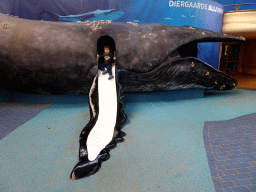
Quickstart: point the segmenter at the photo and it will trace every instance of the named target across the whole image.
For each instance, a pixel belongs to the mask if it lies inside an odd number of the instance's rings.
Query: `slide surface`
[[[101,70],[98,70],[98,89],[99,109],[99,113],[97,121],[90,133],[87,140],[88,158],[91,161],[95,160],[98,155],[102,149],[103,149],[110,143],[113,138],[114,130],[116,124],[117,110],[117,102],[116,81],[114,76],[114,78],[110,80],[108,79],[109,75],[107,74],[103,75]],[[115,75],[115,65],[112,65],[112,74]]]

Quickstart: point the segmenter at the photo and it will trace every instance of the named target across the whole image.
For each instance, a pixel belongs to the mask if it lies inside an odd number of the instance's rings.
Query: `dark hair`
[[[109,45],[105,45],[104,48],[106,48],[110,49],[110,46]]]

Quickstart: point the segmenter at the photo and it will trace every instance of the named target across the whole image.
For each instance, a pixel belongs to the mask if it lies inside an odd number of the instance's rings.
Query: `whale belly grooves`
[[[204,62],[196,58],[190,57],[185,58],[180,58],[171,62],[166,62],[161,65],[155,69],[149,72],[140,74],[132,72],[122,69],[123,74],[120,78],[119,82],[124,85],[124,92],[144,92],[161,91],[182,89],[195,88],[199,88],[219,90],[229,90],[234,88],[238,84],[237,80],[215,69],[208,65]]]

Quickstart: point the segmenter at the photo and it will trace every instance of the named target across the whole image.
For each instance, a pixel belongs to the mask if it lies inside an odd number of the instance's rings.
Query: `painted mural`
[[[169,25],[182,26],[188,25],[199,28],[206,29],[216,32],[221,32],[224,6],[211,0],[192,0],[188,1],[166,0],[161,0],[157,1],[151,0],[142,0],[140,1],[130,0],[75,0],[71,1],[61,0],[34,1],[30,0],[2,0],[0,3],[0,12],[23,18],[35,20],[58,21],[68,21],[72,22],[83,21],[109,20],[122,22],[149,23],[160,23]],[[219,43],[200,43],[198,46],[198,58],[209,64],[217,70],[219,59]]]

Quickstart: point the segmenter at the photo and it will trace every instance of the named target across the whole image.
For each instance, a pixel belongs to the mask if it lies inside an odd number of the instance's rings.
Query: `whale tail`
[[[52,13],[48,11],[44,10],[45,14],[46,13],[56,21],[58,21],[59,20],[60,16],[54,13]]]

